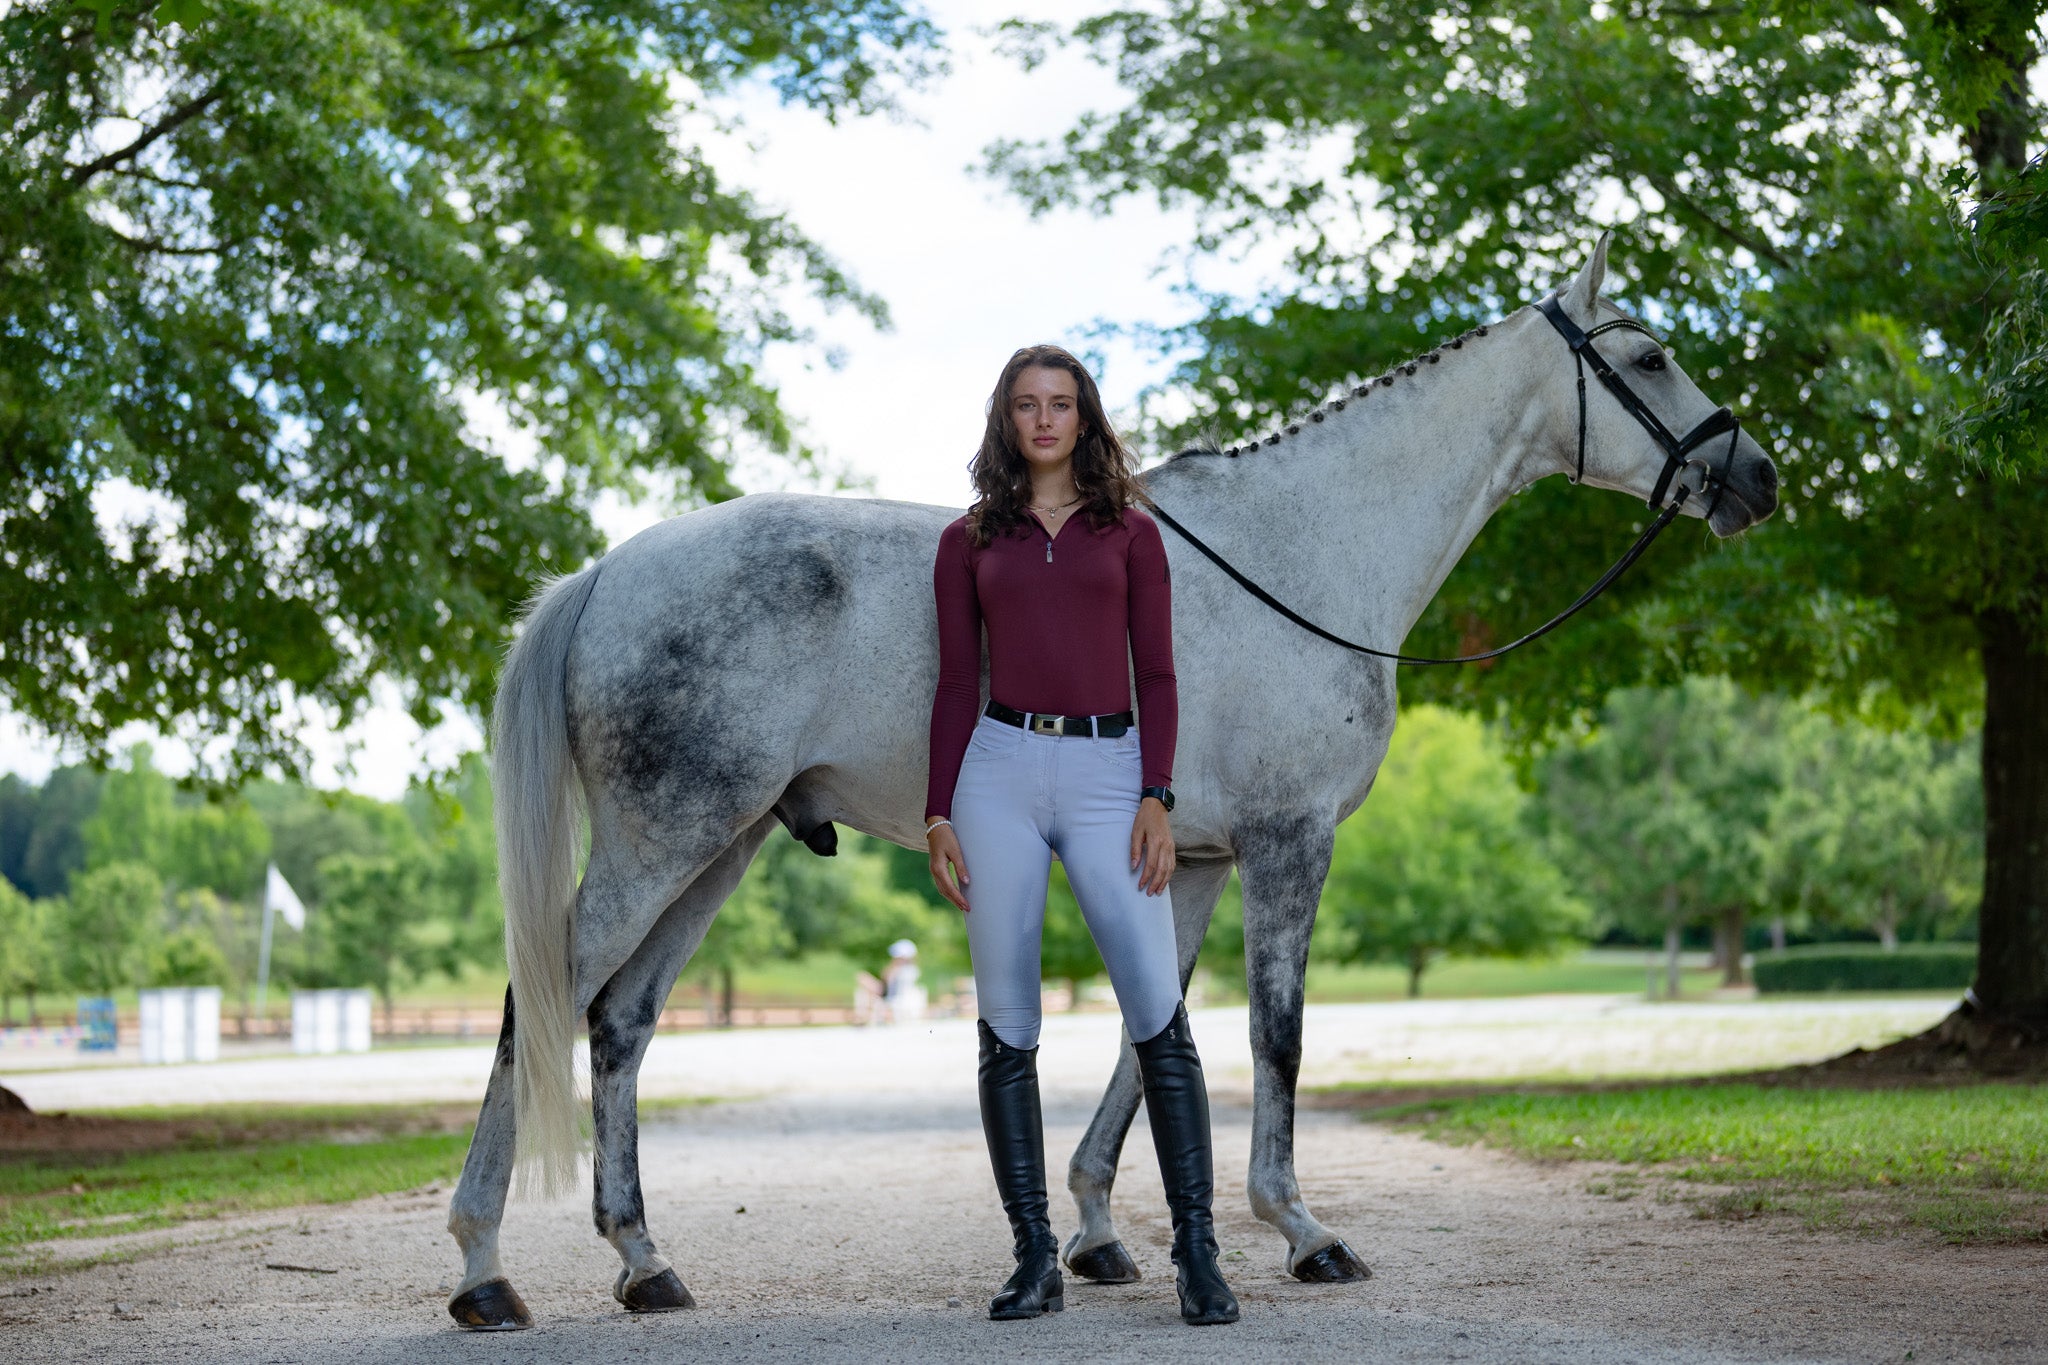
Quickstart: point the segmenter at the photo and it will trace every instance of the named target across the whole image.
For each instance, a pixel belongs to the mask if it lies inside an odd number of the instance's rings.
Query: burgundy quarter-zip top
[[[943,531],[933,571],[940,647],[940,673],[932,708],[927,816],[948,815],[962,757],[979,715],[982,638],[986,629],[991,698],[1020,711],[1070,715],[1108,714],[1128,709],[1135,680],[1144,785],[1170,785],[1177,728],[1177,697],[1172,655],[1170,588],[1166,556],[1156,522],[1133,507],[1117,521],[1099,528],[1078,512],[1055,537],[1039,521],[997,536],[983,549],[969,543],[964,516]]]

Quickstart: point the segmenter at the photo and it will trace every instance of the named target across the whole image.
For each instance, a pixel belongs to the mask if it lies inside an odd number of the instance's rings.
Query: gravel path
[[[1298,1162],[1310,1205],[1372,1263],[1376,1278],[1359,1286],[1303,1286],[1283,1275],[1280,1240],[1248,1215],[1241,1192],[1250,1114],[1233,1090],[1229,1012],[1211,1012],[1196,1024],[1218,1063],[1219,1222],[1228,1271],[1246,1307],[1242,1324],[1193,1332],[1175,1318],[1164,1205],[1142,1123],[1127,1146],[1117,1209],[1127,1241],[1149,1278],[1123,1288],[1070,1287],[1065,1314],[1024,1324],[988,1324],[982,1307],[1006,1271],[1004,1230],[973,1111],[971,1027],[949,1022],[889,1034],[823,1030],[705,1038],[699,1079],[758,1098],[668,1111],[642,1135],[650,1222],[702,1306],[693,1313],[628,1319],[608,1297],[617,1259],[591,1231],[583,1204],[515,1205],[505,1227],[508,1265],[540,1322],[530,1334],[474,1336],[450,1330],[441,1304],[459,1263],[444,1230],[446,1190],[193,1228],[182,1245],[131,1262],[0,1286],[0,1343],[8,1360],[328,1362],[670,1360],[958,1360],[1024,1350],[1054,1358],[1543,1362],[1873,1361],[2041,1361],[2048,1353],[2040,1306],[2048,1281],[2048,1247],[1953,1249],[1916,1236],[1868,1239],[1807,1234],[1786,1223],[1699,1223],[1682,1206],[1615,1202],[1585,1193],[1586,1169],[1540,1168],[1476,1148],[1448,1148],[1327,1111],[1302,1113]],[[1046,1033],[1049,1149],[1060,1160],[1076,1143],[1108,1061],[1113,1019],[1055,1018]],[[1055,1196],[1055,1223],[1071,1226],[1071,1207]]]
[[[1565,995],[1503,999],[1319,1005],[1306,1010],[1301,1082],[1308,1087],[1346,1083],[1681,1075],[1801,1064],[1859,1046],[1875,1046],[1929,1027],[1954,1007],[1952,997],[1878,1000],[1646,1004],[1638,997]],[[106,1066],[61,1070],[0,1065],[0,1079],[38,1111],[227,1102],[321,1103],[480,1100],[490,1065],[491,1047],[483,1042],[326,1057],[266,1056],[176,1067]],[[974,1049],[971,1021],[937,1021],[909,1029],[756,1029],[657,1036],[639,1077],[643,1097],[754,1097],[773,1094],[918,1093],[959,1080],[960,1048]],[[1100,1095],[1119,1035],[1116,1015],[1101,1012],[1050,1016],[1041,1066],[1046,1083],[1088,1101]],[[1194,1012],[1212,1086],[1250,1088],[1251,1066],[1246,1009],[1241,1006]]]

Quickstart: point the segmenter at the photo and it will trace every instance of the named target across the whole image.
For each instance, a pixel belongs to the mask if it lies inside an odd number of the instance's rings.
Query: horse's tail
[[[573,1186],[580,1142],[573,1051],[575,1034],[572,945],[582,794],[569,752],[565,694],[566,661],[574,631],[599,575],[595,564],[576,574],[543,583],[524,613],[523,629],[507,655],[492,716],[492,776],[500,881],[512,1002],[514,1108],[517,1160],[523,1184],[537,1176],[541,1191],[550,1196]]]

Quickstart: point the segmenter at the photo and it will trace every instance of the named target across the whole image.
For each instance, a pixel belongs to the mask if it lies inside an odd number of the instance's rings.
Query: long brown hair
[[[1047,343],[1020,349],[1006,363],[988,403],[983,441],[968,467],[978,497],[966,516],[969,539],[978,547],[985,547],[997,535],[1026,525],[1031,486],[1029,467],[1017,443],[1009,399],[1018,376],[1029,367],[1063,370],[1076,380],[1081,429],[1072,456],[1073,475],[1085,514],[1098,529],[1120,519],[1123,509],[1146,501],[1136,474],[1134,458],[1115,433],[1105,411],[1096,384],[1086,368],[1066,349]]]

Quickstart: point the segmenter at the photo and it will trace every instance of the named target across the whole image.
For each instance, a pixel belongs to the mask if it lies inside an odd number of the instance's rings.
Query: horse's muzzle
[[[1779,477],[1774,463],[1752,440],[1746,452],[1739,443],[1727,468],[1720,476],[1723,495],[1708,517],[1709,527],[1716,536],[1725,537],[1739,533],[1769,518],[1777,509],[1779,497]]]

